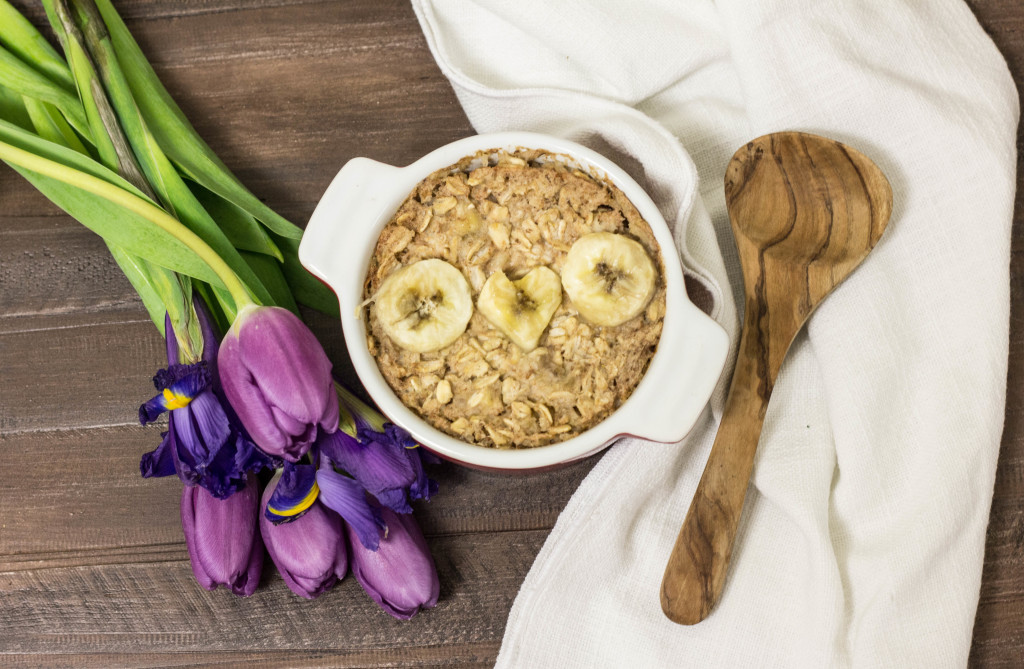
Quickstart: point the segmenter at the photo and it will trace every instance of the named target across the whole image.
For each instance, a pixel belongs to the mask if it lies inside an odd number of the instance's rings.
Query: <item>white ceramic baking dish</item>
[[[407,430],[425,447],[442,457],[476,468],[505,471],[526,471],[552,468],[592,455],[625,434],[661,442],[677,442],[689,432],[705,406],[722,371],[729,344],[725,331],[689,301],[671,232],[651,199],[630,176],[608,159],[581,145],[544,134],[510,132],[469,137],[441,147],[406,167],[395,167],[365,158],[350,159],[338,173],[319,202],[307,226],[299,248],[299,260],[311,272],[333,289],[339,299],[343,334],[352,363],[363,385],[386,417]],[[430,174],[485,149],[541,148],[598,178],[609,179],[632,201],[652,229],[661,250],[666,284],[666,311],[661,339],[646,374],[626,402],[608,418],[578,436],[560,443],[529,449],[496,449],[463,442],[434,428],[403,404],[387,385],[367,347],[365,322],[357,316],[367,270],[380,232],[415,186]]]

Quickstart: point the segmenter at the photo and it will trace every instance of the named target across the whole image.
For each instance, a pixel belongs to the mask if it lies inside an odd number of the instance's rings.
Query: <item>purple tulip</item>
[[[313,599],[332,587],[336,581],[344,577],[348,568],[348,556],[342,531],[342,521],[339,516],[318,502],[314,503],[292,521],[275,524],[269,520],[265,512],[260,514],[259,522],[264,542],[273,561],[288,587],[296,594],[308,599]],[[277,485],[277,480],[273,480],[263,494],[262,506],[265,510]]]
[[[217,499],[200,486],[185,486],[180,506],[182,525],[194,575],[201,586],[211,591],[221,584],[240,596],[251,596],[257,587],[262,569],[264,552],[257,521],[259,495],[257,481],[253,478],[248,481],[242,489],[224,500]]]
[[[217,363],[226,397],[257,445],[269,454],[295,463],[305,454],[321,432],[332,433],[337,429],[339,412],[337,399],[331,374],[331,364],[316,338],[297,316],[283,308],[252,306],[241,309],[222,343]]]
[[[382,538],[376,551],[365,549],[352,528],[346,525],[350,548],[353,574],[370,597],[392,616],[399,619],[409,619],[422,609],[435,607],[439,594],[439,581],[435,565],[422,533],[412,515],[395,513],[389,509],[383,507],[382,512],[387,525],[386,535]]]

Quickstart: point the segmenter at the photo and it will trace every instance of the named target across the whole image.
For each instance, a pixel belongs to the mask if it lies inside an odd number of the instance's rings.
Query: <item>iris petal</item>
[[[316,499],[319,493],[319,488],[317,484],[316,467],[310,464],[304,465],[293,465],[289,463],[285,465],[281,477],[266,506],[265,515],[267,519],[276,524],[295,520],[308,510]]]
[[[381,505],[390,509],[397,513],[410,514],[414,511],[408,501],[406,490],[401,488],[377,491],[372,493]]]
[[[320,499],[322,503],[336,512],[347,522],[358,537],[362,545],[370,550],[376,550],[379,545],[381,533],[386,527],[379,510],[371,506],[367,498],[365,489],[355,480],[336,472],[332,469],[321,467],[317,472],[317,479],[320,489]]]
[[[213,391],[202,393],[193,399],[188,408],[197,429],[208,449],[212,451],[217,451],[227,442],[231,431],[227,416]]]
[[[373,494],[387,489],[408,487],[415,479],[415,474],[408,460],[403,453],[387,444],[367,440],[362,442],[339,430],[333,434],[322,437],[319,442],[321,452],[329,458],[340,468],[348,472]],[[360,437],[364,437],[367,433],[360,433]]]
[[[143,477],[161,477],[170,475],[175,473],[173,453],[173,432],[169,430],[163,434],[163,439],[160,445],[153,451],[143,455],[140,462],[140,470]]]
[[[165,397],[161,392],[139,407],[139,420],[142,425],[145,425],[156,420],[162,414],[168,410]]]
[[[170,421],[174,427],[176,435],[176,442],[178,458],[188,470],[194,470],[198,464],[205,461],[209,456],[209,452],[196,423],[192,420],[191,410],[177,410],[170,413]]]

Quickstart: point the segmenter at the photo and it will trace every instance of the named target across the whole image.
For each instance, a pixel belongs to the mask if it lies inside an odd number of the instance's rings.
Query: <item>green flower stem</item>
[[[145,218],[179,240],[204,261],[223,283],[234,301],[236,313],[248,305],[255,305],[255,301],[234,272],[208,244],[176,219],[157,206],[109,182],[0,141],[0,159],[45,176],[92,193]]]

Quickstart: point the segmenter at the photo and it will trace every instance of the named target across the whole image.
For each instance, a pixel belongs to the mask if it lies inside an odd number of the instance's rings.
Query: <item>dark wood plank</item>
[[[114,312],[132,320],[146,317],[145,310],[131,285],[119,270],[102,239],[81,225],[51,225],[52,220],[69,221],[62,217],[25,217],[10,220],[0,231],[0,285],[4,286],[3,309],[0,315],[0,332],[16,329],[37,329],[40,323],[32,323],[32,316],[52,316],[51,326],[67,327],[64,317],[73,314]]]
[[[167,366],[161,339],[149,319],[135,322],[106,323],[47,331],[27,330],[0,335],[0,376],[4,381],[0,397],[0,433],[107,425],[130,424],[137,420],[138,405],[154,394],[151,379],[158,367]]]
[[[375,649],[363,651],[320,651],[192,652],[174,652],[41,654],[1,654],[5,667],[12,669],[61,669],[67,667],[105,669],[113,667],[163,668],[178,667],[198,668],[229,667],[271,669],[309,669],[322,667],[363,669],[415,667],[419,669],[446,669],[450,667],[461,669],[488,669],[492,667],[500,644],[494,642],[418,648],[408,652],[397,652],[393,649]]]
[[[392,619],[370,600],[351,576],[317,600],[307,601],[291,594],[269,564],[259,590],[251,598],[241,599],[222,589],[211,594],[198,587],[185,558],[155,563],[118,564],[6,572],[0,580],[0,630],[0,654],[71,653],[247,652],[280,649],[386,653],[388,658],[411,665],[420,650],[447,644],[458,658],[459,649],[485,644],[489,655],[499,641],[513,596],[546,536],[546,530],[441,536],[429,539],[443,587],[437,608],[415,618],[415,624]]]
[[[0,502],[0,573],[40,569],[149,562],[186,558],[178,513],[181,485],[174,477],[146,480],[138,472],[139,457],[159,444],[161,427],[126,426],[109,428],[80,429],[0,435],[0,472],[18,472],[18,477],[5,476]],[[563,468],[526,477],[481,472],[446,463],[429,467],[430,474],[439,484],[441,492],[428,502],[417,502],[417,517],[425,533],[432,536],[487,532],[548,530],[597,458]]]

